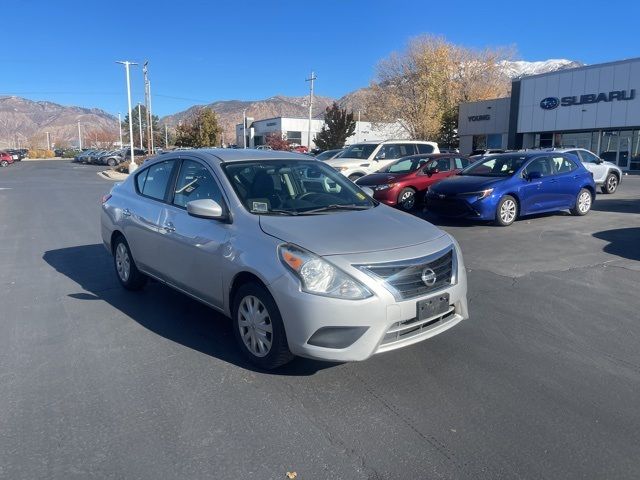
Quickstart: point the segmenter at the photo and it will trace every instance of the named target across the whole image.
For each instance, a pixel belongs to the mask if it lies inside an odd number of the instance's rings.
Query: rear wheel
[[[274,369],[290,361],[293,357],[288,347],[284,325],[278,308],[270,293],[261,285],[257,283],[248,283],[241,286],[234,297],[232,315],[234,333],[239,347],[243,353],[252,363],[261,368],[269,370]]]
[[[129,290],[140,290],[146,284],[148,277],[139,271],[134,261],[129,247],[123,236],[118,236],[113,245],[114,256],[114,265],[118,279],[122,286]]]
[[[107,164],[108,166],[113,167],[117,165],[117,163],[115,159],[111,158],[107,160]]]
[[[4,160],[3,160],[1,161],[0,162],[0,167],[7,167],[8,165],[8,161]]]
[[[582,188],[579,192],[576,199],[576,204],[571,210],[571,214],[578,216],[582,216],[587,214],[591,208],[593,200],[592,195],[590,191],[584,188]]]
[[[400,208],[406,211],[410,211],[414,208],[416,201],[416,191],[412,188],[407,187],[402,190],[399,194],[397,203]]]
[[[609,173],[604,183],[601,188],[603,194],[613,194],[617,189],[619,182],[617,175],[613,173]]]
[[[504,195],[498,204],[496,211],[496,224],[502,226],[508,226],[512,224],[516,220],[518,213],[518,206],[517,202],[515,198],[509,195]]]

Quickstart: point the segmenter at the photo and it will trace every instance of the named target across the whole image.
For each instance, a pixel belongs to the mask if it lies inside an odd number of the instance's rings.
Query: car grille
[[[403,341],[426,332],[440,326],[453,319],[456,315],[455,309],[452,305],[448,311],[437,316],[419,321],[415,318],[404,321],[394,323],[385,334],[379,348],[396,342]]]
[[[386,288],[392,292],[397,300],[405,300],[425,295],[455,283],[455,256],[452,246],[433,255],[416,259],[382,264],[360,265],[356,267],[373,277],[383,280]],[[430,270],[435,274],[435,282],[429,286],[423,280],[423,275]]]
[[[471,215],[477,215],[477,213],[465,200],[453,198],[450,197],[441,199],[434,195],[429,195],[426,202],[427,210],[439,214],[452,217],[461,217]]]

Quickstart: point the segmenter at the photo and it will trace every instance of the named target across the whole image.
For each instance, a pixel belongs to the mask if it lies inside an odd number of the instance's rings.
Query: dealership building
[[[460,104],[458,131],[461,152],[467,154],[479,148],[506,149],[564,147],[585,148],[616,164],[624,171],[640,171],[640,58],[632,59],[582,67],[523,77],[512,82],[511,98],[501,98],[484,101]]]
[[[266,144],[266,135],[279,133],[292,144],[309,147],[308,141],[309,133],[309,118],[279,117],[258,120],[248,117],[246,121],[246,126],[242,123],[236,124],[236,143],[240,146],[244,146],[243,135],[246,135],[246,147],[251,148]],[[406,139],[410,137],[400,123],[374,123],[363,121],[356,121],[355,131],[353,135],[347,139],[347,145],[364,141],[371,141],[391,139]],[[311,148],[315,148],[314,138],[321,130],[324,123],[324,119],[311,119]]]

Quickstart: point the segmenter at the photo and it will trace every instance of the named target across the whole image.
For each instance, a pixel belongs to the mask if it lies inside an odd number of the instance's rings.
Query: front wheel
[[[110,167],[114,167],[118,164],[117,163],[115,159],[108,159],[107,161],[107,165]]]
[[[8,161],[4,160],[3,160],[1,161],[0,162],[0,167],[7,167],[8,165]]]
[[[614,173],[609,173],[601,189],[603,194],[613,194],[617,189],[619,183],[618,178]]]
[[[397,203],[400,208],[406,211],[410,211],[414,208],[416,201],[416,191],[411,188],[404,188],[399,194]]]
[[[147,276],[139,271],[134,261],[129,247],[124,237],[120,236],[115,240],[113,248],[114,254],[114,265],[118,279],[121,284],[125,289],[132,290],[139,290],[143,288],[147,281]]]
[[[509,195],[505,195],[499,202],[496,211],[496,224],[502,226],[508,226],[512,224],[516,220],[518,212],[518,206],[517,202],[515,198]]]
[[[239,347],[248,360],[262,369],[270,370],[282,366],[293,358],[288,346],[284,325],[278,308],[270,293],[261,285],[257,283],[248,283],[241,286],[234,297],[232,315],[234,333]]]
[[[591,208],[593,200],[592,195],[590,191],[582,187],[577,196],[575,206],[571,210],[571,214],[578,216],[582,216],[587,214]]]

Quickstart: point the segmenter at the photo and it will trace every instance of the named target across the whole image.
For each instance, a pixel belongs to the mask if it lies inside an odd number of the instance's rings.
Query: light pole
[[[141,104],[139,101],[137,105],[138,107],[139,132],[140,144],[140,149],[144,149],[143,141],[142,126],[141,108]]]
[[[129,167],[129,174],[136,170],[137,166],[135,163],[133,137],[132,109],[131,103],[131,99],[130,76],[129,69],[131,65],[136,65],[138,64],[128,61],[117,61],[116,63],[122,64],[125,66],[126,74],[127,91],[128,105],[129,119],[130,149],[131,161]]]
[[[247,148],[246,141],[246,109],[247,108],[243,109],[243,148],[245,149]]]
[[[122,127],[121,114],[119,111],[118,116],[119,133],[120,147],[121,148],[123,148],[124,147],[123,142],[122,131]]]
[[[308,128],[308,145],[307,145],[309,152],[311,149],[311,130],[312,112],[313,104],[314,86],[314,82],[317,78],[312,70],[310,77],[304,81],[310,81],[309,111],[308,120],[309,121]]]
[[[81,126],[79,120],[78,122],[78,133],[79,145],[79,149],[82,150],[82,143]]]
[[[149,80],[148,85],[148,105],[147,116],[148,120],[149,138],[150,149],[149,154],[153,154],[155,149],[154,143],[153,132],[153,119],[151,107],[151,85]]]
[[[50,139],[50,131],[49,133],[48,131],[44,133],[46,133],[47,143],[47,150],[51,150]]]

